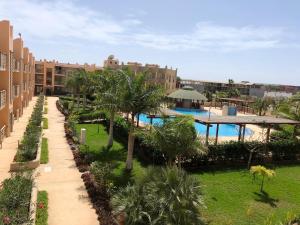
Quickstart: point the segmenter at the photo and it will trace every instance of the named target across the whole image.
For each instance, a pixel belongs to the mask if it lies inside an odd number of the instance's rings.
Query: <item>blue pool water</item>
[[[219,136],[238,136],[239,128],[238,126],[231,124],[224,124],[219,126]],[[174,111],[187,115],[208,116],[209,112],[207,111],[193,110],[178,108],[177,107]],[[206,133],[206,126],[202,124],[195,122],[195,127],[197,131],[200,135],[205,135]],[[149,124],[151,119],[146,117],[149,115],[144,114],[139,115],[139,120],[145,123]],[[216,125],[212,125],[212,127],[210,127],[209,135],[211,136],[215,136],[216,134]],[[153,124],[162,124],[162,119],[158,118],[154,118],[156,119],[153,119]],[[252,133],[252,129],[246,128],[246,129],[245,135],[249,135]],[[213,115],[212,112],[211,115]]]

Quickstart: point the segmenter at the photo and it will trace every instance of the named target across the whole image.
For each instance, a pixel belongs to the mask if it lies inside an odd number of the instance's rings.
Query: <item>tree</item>
[[[203,201],[201,195],[200,185],[196,178],[192,177],[182,170],[175,167],[167,168],[152,167],[147,169],[145,175],[133,185],[129,185],[125,188],[118,191],[112,200],[113,209],[115,214],[125,214],[126,224],[142,225],[146,224],[157,225],[173,224],[180,225],[198,225],[205,224],[201,218],[200,210],[203,205]]]
[[[234,88],[234,81],[233,79],[229,79],[228,82],[228,87],[227,96],[230,98],[235,97],[239,97],[240,95],[240,91],[236,88]]]
[[[110,115],[109,137],[108,141],[107,146],[108,149],[112,147],[113,143],[113,131],[115,115],[120,109],[122,105],[122,99],[124,91],[124,87],[125,77],[124,73],[119,70],[113,70],[108,68],[104,70],[102,74],[99,77],[99,85],[96,91],[97,91],[96,97],[99,105],[104,108],[107,109]]]
[[[86,73],[84,69],[80,69],[73,72],[73,73],[67,76],[66,83],[66,87],[72,89],[73,101],[74,103],[74,96],[77,96],[77,107],[79,108],[80,99],[80,95],[83,90],[85,90],[85,87],[83,87],[86,83],[85,81],[86,77]]]
[[[252,166],[250,169],[250,173],[253,175],[254,179],[257,175],[262,177],[261,185],[260,190],[262,193],[263,191],[263,189],[265,177],[270,178],[274,177],[275,175],[275,171],[270,169],[265,168],[264,166],[259,165],[257,166]]]
[[[265,115],[266,112],[271,104],[271,103],[270,99],[264,98],[257,98],[254,104],[253,105],[254,109],[257,111],[259,116]]]
[[[192,117],[188,116],[178,116],[174,119],[165,118],[162,125],[154,125],[151,130],[143,133],[143,139],[144,143],[150,145],[159,150],[165,155],[168,161],[169,165],[173,164],[176,158],[177,159],[179,167],[181,166],[181,161],[183,156],[188,156],[196,154],[206,154],[206,148],[202,145],[197,136],[196,130],[194,126],[194,121]]]
[[[128,151],[126,163],[126,168],[131,171],[132,167],[132,163],[134,144],[135,137],[134,132],[134,121],[135,117],[142,113],[146,113],[153,112],[157,111],[160,106],[162,100],[164,95],[162,90],[159,86],[145,83],[145,79],[146,73],[141,73],[134,75],[129,69],[124,69],[123,72],[126,76],[125,88],[123,98],[123,102],[122,111],[131,115],[131,124],[129,129],[128,142]]]

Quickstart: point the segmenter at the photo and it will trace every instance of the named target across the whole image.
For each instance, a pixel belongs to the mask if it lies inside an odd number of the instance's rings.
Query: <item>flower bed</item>
[[[33,181],[30,175],[25,176],[20,174],[15,174],[10,178],[3,181],[0,193],[0,224],[17,224],[15,225],[27,224],[32,219],[31,216],[32,213],[31,208],[31,201],[32,193]]]
[[[14,161],[11,165],[11,171],[17,171],[25,169],[33,169],[39,166],[40,155],[40,148],[42,128],[41,127],[42,122],[43,108],[44,96],[40,96],[38,99],[28,124],[24,133],[23,138],[20,145],[19,145],[17,153],[14,159]]]

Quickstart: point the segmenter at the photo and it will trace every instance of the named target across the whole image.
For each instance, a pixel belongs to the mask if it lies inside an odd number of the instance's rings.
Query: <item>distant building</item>
[[[242,96],[243,95],[259,97],[264,97],[265,93],[271,92],[286,93],[286,95],[291,95],[296,93],[300,90],[300,86],[284,85],[267,84],[259,83],[251,83],[248,81],[241,81],[243,82],[235,83],[233,84],[233,88],[234,88],[238,89]],[[186,86],[186,85],[191,86],[200,92],[209,92],[213,93],[226,91],[229,87],[229,84],[224,82],[204,81],[196,80],[192,80],[182,79],[179,86],[181,87]]]
[[[58,95],[66,93],[65,85],[65,81],[67,76],[75,71],[80,69],[84,69],[87,71],[92,71],[101,70],[102,68],[95,65],[96,64],[90,65],[86,64],[82,65],[78,64],[62,63],[55,61],[40,60],[35,62],[35,94],[44,93],[48,95]]]
[[[106,67],[115,69],[127,67],[131,69],[134,73],[144,72],[148,72],[147,80],[148,78],[148,82],[159,85],[163,87],[167,93],[170,93],[176,89],[177,71],[177,69],[168,68],[167,66],[163,68],[156,64],[148,64],[142,65],[141,63],[135,62],[129,62],[126,64],[122,63],[120,64],[119,60],[113,57],[115,56],[111,55],[104,61],[104,67]]]

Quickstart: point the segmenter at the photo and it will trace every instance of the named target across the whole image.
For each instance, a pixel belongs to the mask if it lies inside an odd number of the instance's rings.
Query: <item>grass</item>
[[[99,125],[99,134],[98,131],[98,124],[76,124],[77,133],[79,134],[81,128],[86,128],[87,134],[86,139],[86,143],[89,147],[89,153],[97,160],[104,162],[108,162],[112,163],[117,166],[114,170],[114,178],[113,178],[115,185],[120,186],[127,185],[128,181],[132,181],[136,178],[143,176],[144,171],[145,167],[142,166],[140,162],[135,159],[133,161],[133,169],[129,174],[125,169],[125,165],[127,154],[127,148],[119,142],[115,141],[114,140],[113,147],[107,151],[106,146],[108,139],[108,135],[103,125]]]
[[[262,225],[267,218],[272,216],[275,223],[285,218],[288,212],[292,212],[300,214],[300,166],[287,166],[275,168],[276,176],[271,180],[265,181],[264,193],[260,193],[260,184],[259,180],[254,181],[248,170],[229,170],[210,172],[190,173],[197,178],[202,185],[203,195],[206,208],[202,209],[204,218],[211,223],[209,225]],[[101,124],[98,134],[97,130],[98,124],[78,124],[77,129],[78,135],[81,128],[86,128],[87,132],[87,143],[90,147],[89,151],[97,160],[116,163],[118,165],[114,172],[115,185],[124,185],[129,181],[133,181],[143,176],[145,168],[137,159],[134,159],[133,171],[129,174],[125,172],[126,151],[126,147],[120,143],[115,141],[113,147],[108,152],[105,148],[108,138],[108,134]]]
[[[46,106],[44,109],[44,113],[43,111],[44,114],[48,114],[48,108]]]
[[[42,138],[41,150],[40,163],[43,164],[47,164],[49,160],[48,153],[48,139],[46,138]]]
[[[43,118],[43,129],[48,129],[48,118]]]
[[[204,200],[207,208],[204,212],[205,218],[211,221],[210,225],[223,225],[227,224],[250,225],[263,224],[267,217],[271,217],[277,225],[279,220],[283,220],[289,211],[300,215],[300,166],[288,166],[284,167],[279,167],[275,169],[276,173],[276,177],[271,180],[266,180],[263,194],[259,190],[260,180],[253,181],[252,177],[247,170],[231,171],[221,171],[213,173],[193,173],[199,179],[203,186]]]
[[[36,225],[47,225],[48,223],[48,195],[46,191],[39,191],[38,194],[37,199],[37,203],[36,220]]]
[[[46,101],[45,100],[44,105],[48,105],[48,102]]]

